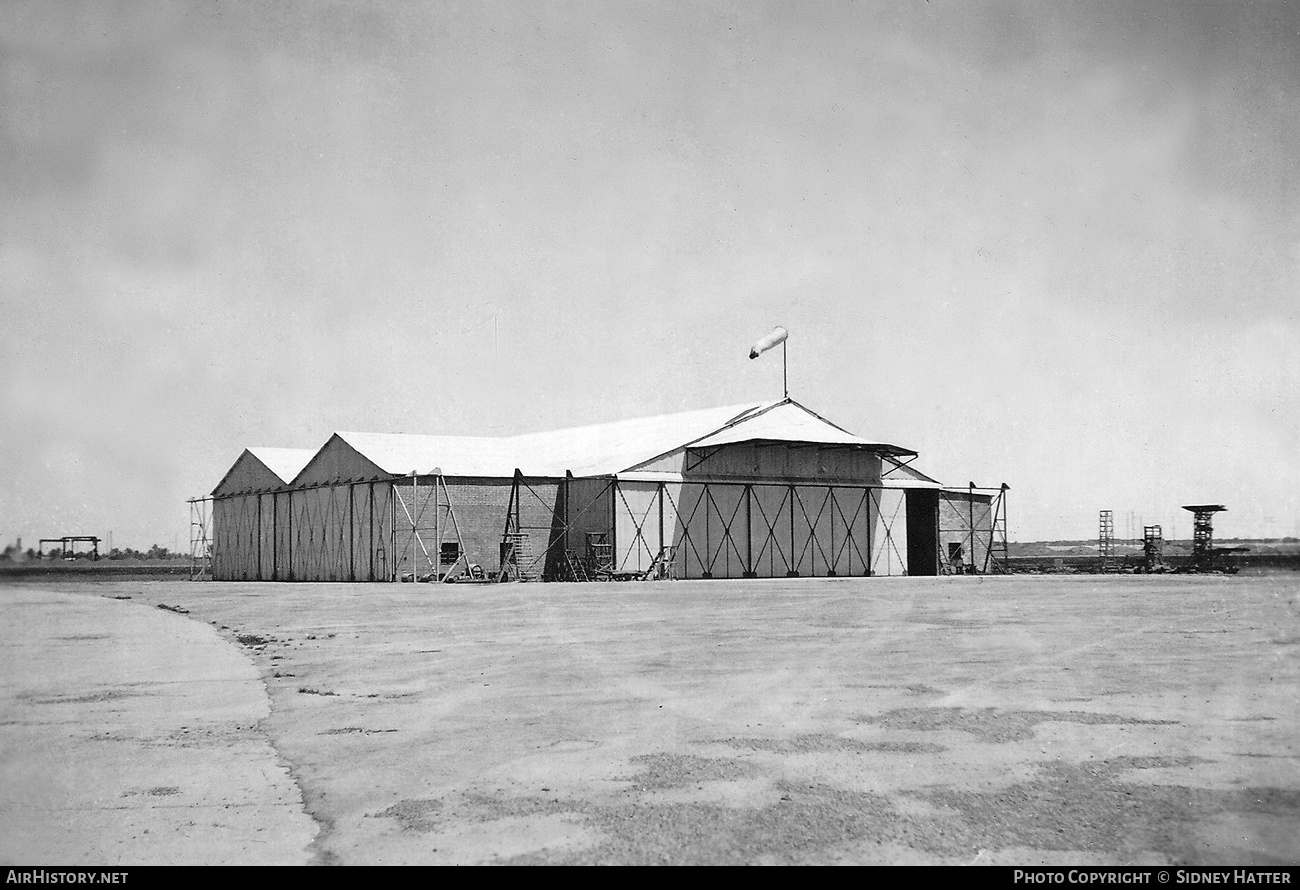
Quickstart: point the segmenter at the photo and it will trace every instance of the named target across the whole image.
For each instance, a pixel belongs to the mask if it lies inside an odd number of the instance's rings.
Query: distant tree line
[[[132,548],[114,548],[106,554],[106,558],[113,559],[161,560],[178,558],[189,554],[174,553],[168,548],[155,544],[146,551],[141,552]]]
[[[169,548],[155,544],[143,551],[132,548],[114,548],[107,552],[101,554],[101,558],[116,560],[132,559],[137,560],[164,560],[188,557],[188,554],[172,552]],[[16,545],[10,544],[0,551],[0,561],[34,560],[39,558],[58,559],[65,557],[62,548],[56,547],[45,550],[41,556],[32,548],[21,549]],[[67,554],[68,558],[91,560],[94,555],[92,551],[84,549]]]

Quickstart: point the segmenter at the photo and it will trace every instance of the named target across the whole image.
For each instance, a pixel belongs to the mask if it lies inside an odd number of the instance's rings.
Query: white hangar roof
[[[286,484],[294,479],[317,452],[313,449],[254,446],[246,449]]]
[[[284,487],[295,478],[318,452],[311,449],[254,446],[245,449],[212,493],[218,496],[244,493],[269,491]]]
[[[790,399],[750,403],[506,437],[435,436],[354,432],[336,432],[297,479],[301,484],[373,475],[375,470],[388,475],[431,474],[436,470],[447,476],[510,477],[517,469],[528,476],[563,477],[567,471],[578,477],[614,475],[685,447],[705,447],[744,442],[797,443],[834,447],[847,447],[894,455],[915,455],[913,451],[882,443],[873,443],[851,434]],[[356,473],[349,472],[347,457],[361,457],[368,466]],[[354,455],[326,454],[343,451],[339,443]]]

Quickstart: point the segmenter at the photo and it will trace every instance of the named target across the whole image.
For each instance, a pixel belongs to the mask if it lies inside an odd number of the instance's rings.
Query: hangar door
[[[614,502],[614,530],[617,572],[646,571],[661,552],[671,554],[677,578],[821,577],[907,574],[907,510],[902,491],[861,486],[714,482],[660,483],[619,481]]]

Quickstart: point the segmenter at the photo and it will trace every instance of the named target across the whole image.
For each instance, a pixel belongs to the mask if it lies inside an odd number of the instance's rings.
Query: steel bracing
[[[1007,537],[1007,496],[1010,489],[1006,483],[1002,483],[993,504],[992,511],[991,538],[984,565],[984,573],[1005,574],[1010,573],[1009,556],[1009,549]]]
[[[212,579],[211,498],[189,498],[190,516],[190,546],[189,550],[190,564],[189,580],[208,580]]]
[[[1007,494],[1009,487],[1004,484],[997,488],[977,486],[973,482],[963,489],[948,489],[941,493],[938,536],[941,549],[939,556],[941,575],[1002,573],[1007,571]]]
[[[462,533],[450,492],[442,476],[345,483],[210,498],[215,535],[211,542],[212,577],[227,580],[344,581],[394,581],[405,577],[450,580],[470,572],[476,557]]]
[[[837,576],[906,573],[906,509],[902,491],[868,486],[718,481],[694,482],[653,482],[607,479],[580,498],[572,490],[573,479],[547,480],[539,494],[539,481],[515,475],[501,538],[501,580],[582,580],[591,579]],[[525,522],[521,507],[546,508],[549,525]]]
[[[656,578],[830,577],[908,574],[908,502],[905,489],[872,485],[719,479],[650,481],[641,479],[527,477],[517,471],[513,479],[476,482],[475,533],[467,534],[453,505],[453,492],[470,492],[463,479],[451,489],[442,475],[332,484],[212,498],[211,576],[222,579],[320,581],[454,580],[469,574],[501,580],[574,580]],[[950,503],[943,534],[956,532],[974,571],[1001,571],[1005,560],[1005,488],[991,504]],[[483,537],[482,520],[497,515],[499,542]]]

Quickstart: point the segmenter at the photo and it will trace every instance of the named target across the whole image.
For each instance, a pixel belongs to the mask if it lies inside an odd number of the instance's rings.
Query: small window
[[[444,564],[454,563],[461,557],[461,548],[459,542],[452,541],[450,542],[442,542],[440,552],[440,561]]]

